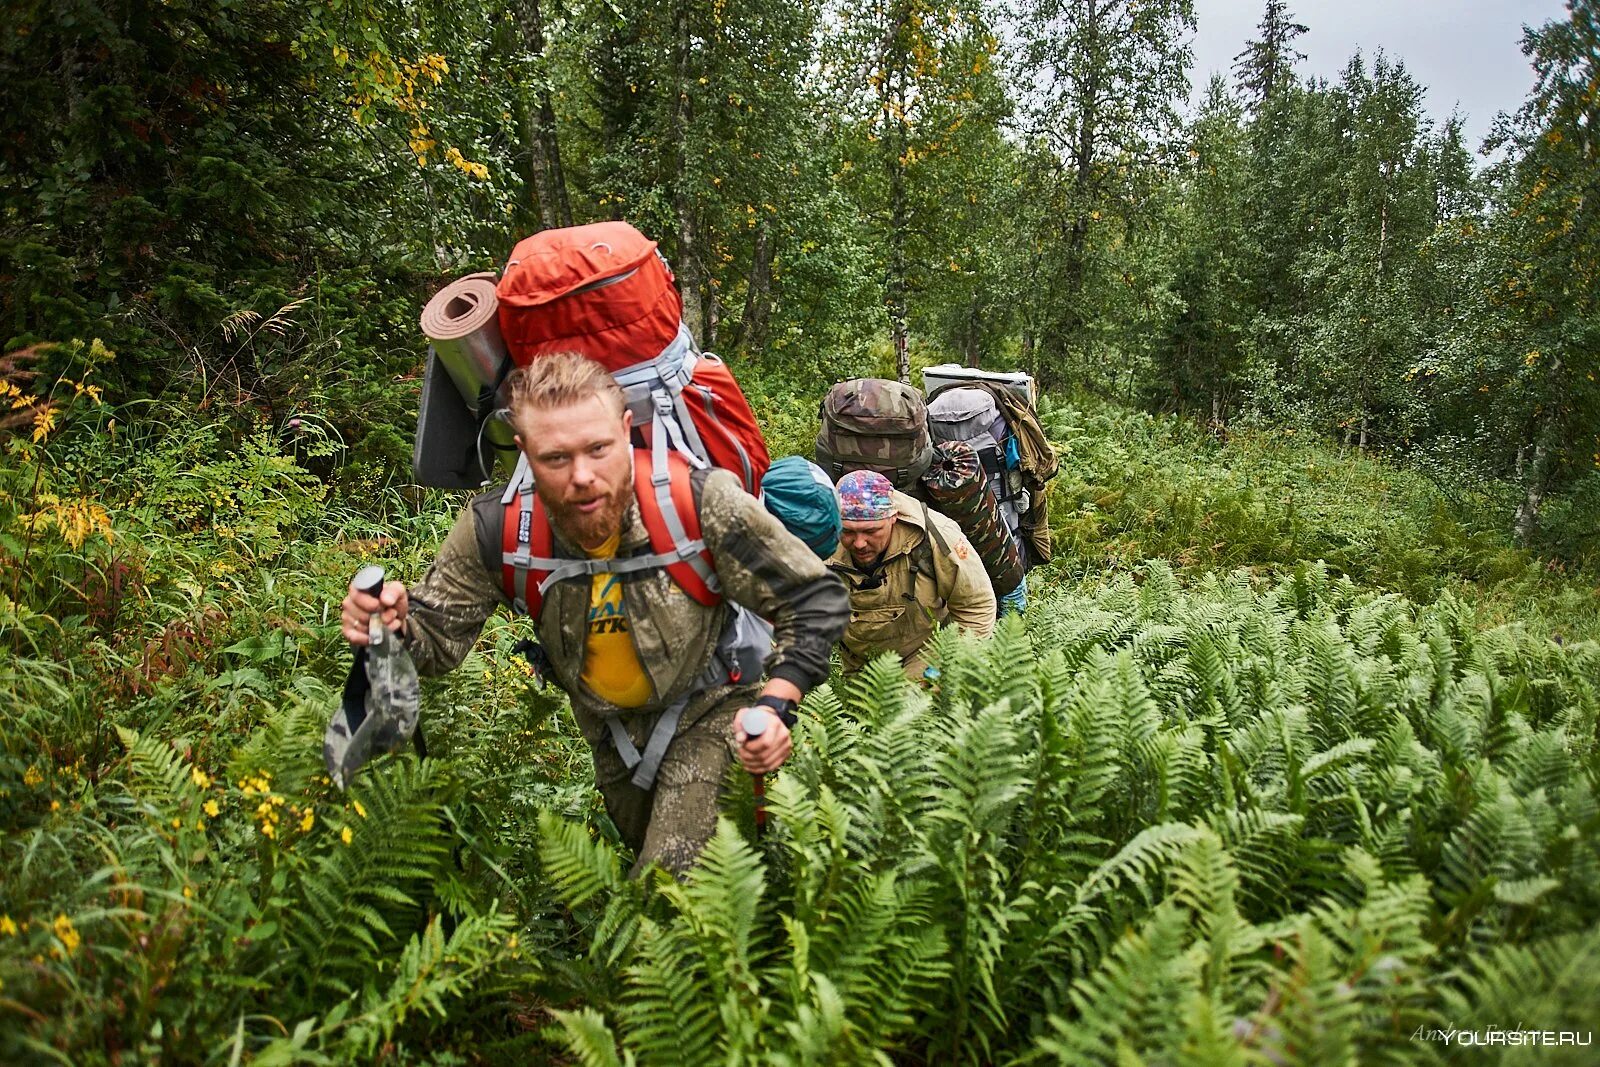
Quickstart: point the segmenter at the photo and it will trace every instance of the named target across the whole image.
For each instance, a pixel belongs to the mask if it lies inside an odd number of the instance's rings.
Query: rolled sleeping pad
[[[932,463],[922,479],[922,486],[929,502],[939,511],[956,522],[978,553],[998,599],[1007,596],[1022,582],[1024,571],[1016,542],[1005,527],[996,499],[977,453],[963,440],[936,443]]]
[[[503,381],[503,370],[508,367],[509,356],[500,331],[495,276],[487,271],[458,279],[445,286],[426,304],[421,316],[421,328],[463,399],[474,413],[478,413],[480,398],[485,387],[494,387]]]
[[[442,288],[424,307],[419,323],[432,348],[427,377],[432,379],[442,368],[465,407],[458,407],[425,383],[413,462],[420,483],[448,488],[475,487],[492,478],[497,463],[509,466],[516,451],[512,426],[502,418],[488,417],[507,403],[503,382],[512,365],[500,332],[495,277],[490,271],[461,277]]]

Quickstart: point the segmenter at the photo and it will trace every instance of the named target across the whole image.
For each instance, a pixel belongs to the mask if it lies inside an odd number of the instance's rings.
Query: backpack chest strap
[[[523,575],[534,572],[540,575],[536,588],[541,595],[558,582],[582,576],[592,576],[600,574],[626,574],[659,569],[680,563],[703,552],[706,548],[703,539],[684,542],[669,552],[619,558],[560,558],[525,555],[519,550],[503,554],[503,563]]]

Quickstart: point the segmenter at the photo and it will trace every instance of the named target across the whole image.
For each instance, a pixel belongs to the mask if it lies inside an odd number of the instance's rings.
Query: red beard
[[[604,497],[599,507],[589,512],[579,511],[579,501],[551,501],[540,492],[540,496],[552,524],[567,540],[585,549],[592,549],[599,546],[619,531],[626,508],[631,499],[629,495],[611,494]]]

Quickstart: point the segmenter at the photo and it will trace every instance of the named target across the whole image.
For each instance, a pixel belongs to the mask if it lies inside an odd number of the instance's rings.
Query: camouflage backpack
[[[816,462],[834,481],[855,470],[871,470],[884,475],[899,490],[911,492],[928,468],[934,455],[925,403],[919,390],[893,380],[865,378],[838,383],[830,389],[820,409],[821,426],[816,443]]]

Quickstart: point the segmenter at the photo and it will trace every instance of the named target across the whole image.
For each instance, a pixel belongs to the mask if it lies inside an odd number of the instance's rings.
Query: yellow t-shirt
[[[631,708],[645,704],[652,696],[652,687],[634,649],[622,596],[622,577],[616,574],[601,573],[593,575],[582,679],[596,695],[619,707]],[[620,542],[620,531],[597,549],[584,551],[592,558],[607,559],[615,556]]]

